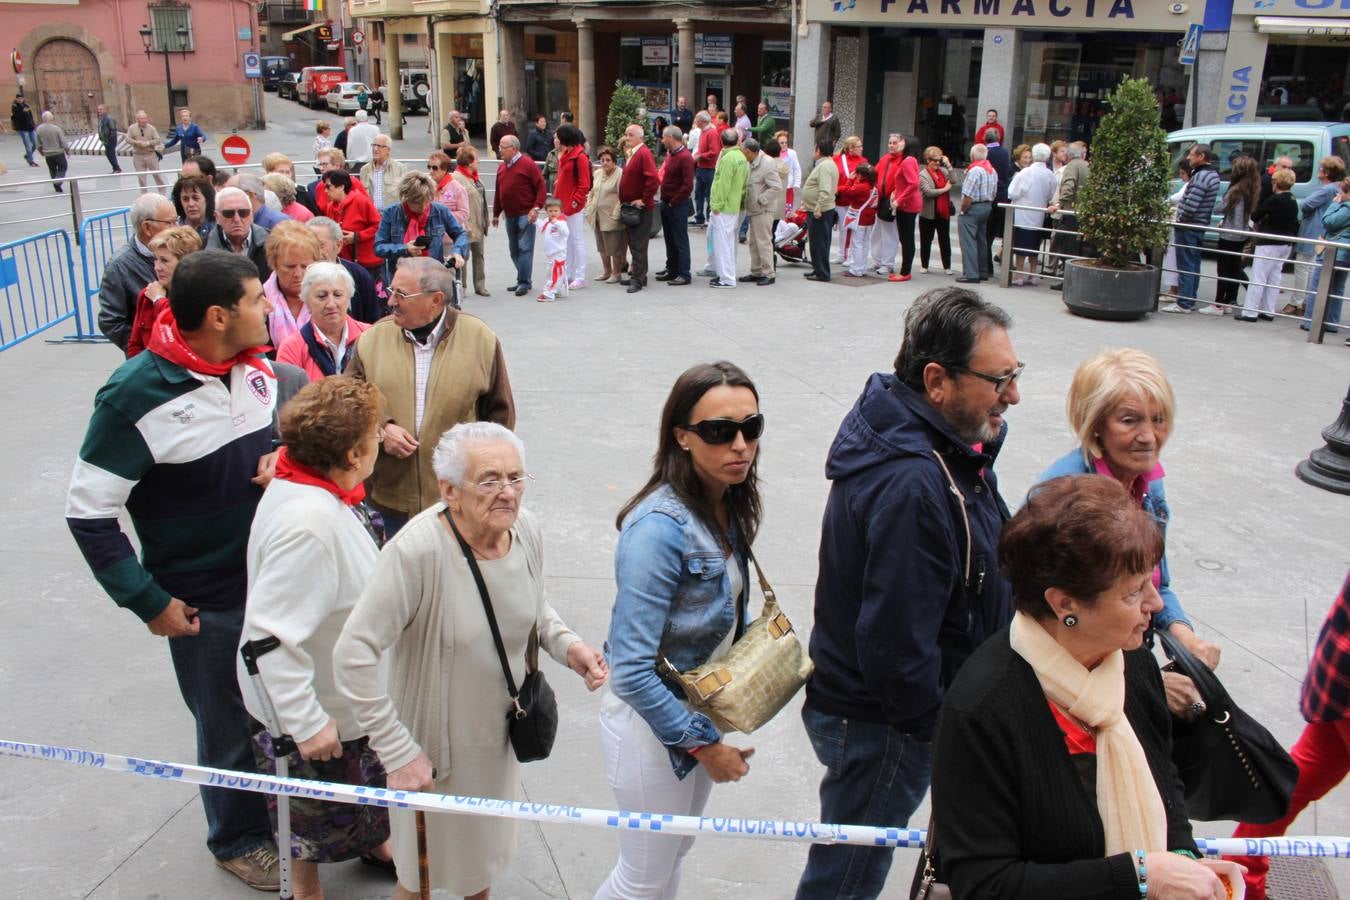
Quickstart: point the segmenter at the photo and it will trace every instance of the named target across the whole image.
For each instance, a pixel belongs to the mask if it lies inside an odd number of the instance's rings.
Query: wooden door
[[[37,50],[33,64],[38,114],[45,110],[52,111],[59,126],[70,136],[96,132],[97,124],[96,106],[104,102],[98,63],[92,52],[80,42],[67,39],[57,39],[45,43]]]

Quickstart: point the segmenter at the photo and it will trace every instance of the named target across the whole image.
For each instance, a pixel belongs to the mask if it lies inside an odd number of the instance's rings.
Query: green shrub
[[[618,80],[615,84],[615,91],[610,103],[605,129],[605,142],[617,152],[621,153],[622,137],[625,130],[630,124],[641,124],[646,131],[647,123],[639,114],[639,109],[643,107],[644,97],[637,89]],[[598,146],[592,144],[592,150],[599,150]]]

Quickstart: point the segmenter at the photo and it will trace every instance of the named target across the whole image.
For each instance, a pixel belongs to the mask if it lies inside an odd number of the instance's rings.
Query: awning
[[[1304,37],[1309,39],[1328,38],[1343,38],[1350,37],[1350,18],[1277,17],[1257,16],[1255,19],[1257,31],[1261,33]]]
[[[282,36],[282,41],[289,41],[294,39],[298,35],[319,28],[328,23],[324,22],[322,23],[316,23],[300,28],[286,32]]]

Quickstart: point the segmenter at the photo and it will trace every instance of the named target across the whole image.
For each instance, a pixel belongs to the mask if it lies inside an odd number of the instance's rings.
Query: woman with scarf
[[[301,296],[302,281],[307,268],[323,258],[322,247],[313,231],[298,222],[287,220],[281,222],[269,233],[265,245],[265,251],[272,274],[263,284],[263,291],[273,308],[269,315],[268,324],[272,347],[276,348],[309,321],[309,313]]]
[[[375,254],[385,261],[384,270],[379,279],[386,285],[391,283],[396,262],[401,258],[427,256],[438,261],[447,262],[445,238],[447,233],[453,241],[450,256],[456,267],[462,267],[468,248],[468,233],[456,220],[446,207],[433,202],[436,195],[436,183],[427,173],[414,171],[407,174],[399,181],[397,190],[399,201],[383,209],[375,238]]]
[[[939,146],[929,146],[924,151],[924,167],[919,174],[919,188],[922,198],[922,206],[918,222],[920,243],[919,251],[921,270],[928,275],[932,241],[936,235],[944,274],[952,275],[951,262],[950,222],[953,211],[951,171],[951,164]]]
[[[460,148],[457,154],[457,167],[451,178],[463,192],[467,205],[466,214],[462,217],[456,215],[457,221],[467,230],[473,268],[473,281],[475,294],[479,296],[490,296],[486,283],[484,252],[484,239],[489,228],[488,209],[485,190],[479,176],[477,148],[467,145]],[[467,287],[467,266],[460,269],[461,284]],[[447,235],[446,244],[451,241]]]
[[[989,639],[968,659],[946,693],[933,749],[932,816],[928,845],[936,881],[948,884],[954,897],[1015,898],[1074,897],[1224,900],[1241,879],[1239,866],[1219,860],[1199,860],[1181,785],[1171,760],[1171,724],[1157,664],[1142,643],[1152,616],[1164,606],[1151,577],[1164,548],[1155,522],[1114,478],[1063,477],[1038,485],[1000,535],[999,560],[1014,590],[1015,617],[1008,630]],[[924,859],[915,880],[925,878]]]
[[[374,384],[349,376],[338,376],[306,385],[281,411],[281,434],[285,444],[278,454],[274,476],[257,507],[247,547],[248,589],[240,645],[275,639],[279,644],[270,651],[260,651],[256,659],[261,682],[275,710],[279,726],[297,745],[287,759],[293,777],[383,788],[386,775],[353,711],[334,686],[333,646],[374,569],[379,552],[365,510],[363,481],[371,475],[379,450],[384,400]],[[329,803],[303,797],[289,799],[293,887],[297,898],[322,898],[318,864],[360,858],[375,866],[391,866],[387,809]],[[257,724],[268,720],[256,686],[236,654],[238,682],[245,706]],[[259,770],[271,774],[276,768],[272,736],[263,724],[254,725],[254,748]],[[275,798],[268,796],[269,809],[275,812]]]
[[[466,223],[469,212],[469,199],[463,185],[451,177],[456,166],[449,155],[441,151],[434,151],[428,156],[427,172],[436,182],[436,200],[447,207],[462,226]]]
[[[196,231],[189,227],[180,225],[166,228],[154,237],[147,245],[154,257],[154,268],[156,280],[146,285],[137,297],[131,330],[126,349],[126,357],[130,359],[145,349],[156,319],[161,311],[169,305],[167,290],[179,261],[188,254],[202,250],[203,243]]]
[[[559,127],[555,133],[560,149],[554,195],[562,202],[562,212],[568,226],[567,269],[568,291],[579,290],[585,286],[585,270],[586,264],[584,211],[592,183],[591,163],[585,151],[586,138],[579,128],[569,123]]]
[[[348,311],[355,288],[353,277],[341,264],[323,261],[314,263],[305,271],[300,292],[310,319],[278,347],[277,360],[302,368],[312,382],[343,372],[358,337],[371,325],[352,318]]]
[[[342,228],[342,243],[339,255],[364,266],[378,284],[384,278],[384,261],[375,253],[375,238],[380,222],[380,214],[358,180],[352,178],[350,174],[339,168],[325,172],[321,179],[322,189],[327,201],[327,214]]]

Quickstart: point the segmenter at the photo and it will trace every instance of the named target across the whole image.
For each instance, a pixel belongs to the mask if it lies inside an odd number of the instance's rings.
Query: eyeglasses
[[[426,168],[430,171],[439,171],[441,167],[437,164],[428,164]]]
[[[431,292],[429,291],[421,291],[410,293],[395,289],[388,292],[388,298],[402,302]]]
[[[237,216],[241,218],[249,218],[252,214],[252,209],[217,209],[216,211],[222,216],[227,219],[231,219]]]
[[[996,393],[1001,394],[1005,392],[1009,386],[1017,381],[1025,368],[1025,364],[1019,362],[1016,368],[1010,373],[999,376],[992,375],[976,371],[965,367],[947,366],[950,371],[957,372],[963,372],[986,381],[994,385]]]
[[[480,494],[487,496],[499,494],[509,487],[518,492],[523,492],[528,483],[534,480],[534,476],[527,474],[522,474],[506,479],[490,479],[478,482],[473,485]]]
[[[757,413],[738,421],[726,418],[709,419],[678,427],[695,433],[706,443],[712,445],[722,445],[734,441],[737,433],[743,434],[747,442],[758,440],[763,432],[765,423],[764,415]]]
[[[177,221],[173,219],[166,220],[162,219],[147,219],[147,221],[157,224],[164,224],[169,226],[176,225]]]

